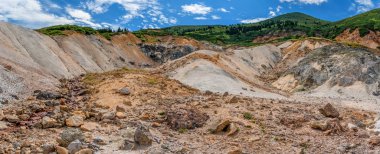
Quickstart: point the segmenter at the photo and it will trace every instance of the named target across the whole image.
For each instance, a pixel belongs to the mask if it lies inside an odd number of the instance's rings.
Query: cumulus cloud
[[[75,9],[68,7],[67,9],[66,7],[66,12],[67,10],[68,14],[75,18],[83,20],[91,20],[91,18],[92,18],[90,14],[82,10],[76,9]]]
[[[226,13],[230,12],[230,11],[224,8],[219,8],[218,11]]]
[[[59,16],[51,14],[43,10],[41,4],[38,0],[0,0],[0,20],[5,21],[11,20],[15,21],[15,23],[21,24],[24,26],[32,28],[39,28],[41,27],[61,24],[72,24],[76,22],[64,16]]]
[[[203,17],[196,17],[193,19],[198,20],[207,20],[209,18]]]
[[[213,20],[217,20],[221,19],[221,17],[216,15],[212,15],[211,17]]]
[[[308,4],[319,5],[328,1],[329,0],[280,0],[281,3],[287,3],[291,2],[295,3]]]
[[[162,25],[167,24],[175,24],[177,23],[177,19],[173,17],[167,17],[162,11],[160,4],[157,0],[89,0],[89,1],[85,3],[85,8],[86,8],[92,12],[98,14],[104,13],[108,11],[109,7],[114,4],[117,4],[121,6],[127,13],[120,18],[120,22],[123,24],[127,24],[128,23],[132,20],[138,18],[145,20],[149,17],[150,21],[154,22],[157,24],[143,25],[142,24],[141,28],[156,28],[158,27],[157,23]]]
[[[212,12],[212,8],[204,5],[202,4],[188,4],[190,5],[185,5],[181,6],[183,12],[190,13],[190,14],[194,14],[205,15],[211,12]]]
[[[368,11],[375,8],[375,5],[373,1],[371,0],[355,0],[351,5],[349,9],[351,11],[357,11],[355,12],[360,13]]]
[[[77,22],[86,24],[92,27],[94,27],[98,28],[103,27],[99,24],[95,24],[97,23],[92,22],[92,17],[89,13],[82,10],[70,8],[71,7],[67,7],[66,10],[67,13]]]
[[[263,21],[268,19],[270,18],[256,18],[252,19],[247,19],[239,21],[242,23],[247,23],[245,24],[250,23],[255,23]]]

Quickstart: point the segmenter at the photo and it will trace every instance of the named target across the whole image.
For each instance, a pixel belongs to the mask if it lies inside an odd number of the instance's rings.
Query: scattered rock
[[[55,147],[57,154],[69,154],[68,150],[66,148],[59,146],[57,146]]]
[[[206,92],[205,90],[205,95],[212,95],[213,93],[211,91],[207,90]]]
[[[311,128],[323,131],[326,131],[328,129],[328,125],[326,121],[312,121],[310,124],[310,126]]]
[[[83,125],[84,121],[84,118],[83,117],[78,115],[73,115],[75,116],[72,116],[65,120],[67,126],[72,127],[78,127],[82,125]]]
[[[347,124],[348,129],[355,131],[358,131],[359,127],[357,125],[350,123]]]
[[[100,125],[94,122],[86,122],[84,123],[82,124],[84,125],[81,125],[80,129],[84,131],[91,131],[95,130],[100,127]]]
[[[130,92],[129,88],[125,87],[121,89],[118,91],[118,92],[123,95],[130,95],[131,92]]]
[[[379,145],[380,143],[380,136],[372,136],[371,138],[370,136],[369,143],[369,144],[375,146],[375,145]]]
[[[27,114],[22,114],[18,116],[20,120],[21,119],[23,121],[25,121],[29,119],[31,117]]]
[[[53,152],[55,152],[55,146],[51,144],[46,144],[42,145],[43,154],[49,154]]]
[[[116,112],[106,112],[108,113],[103,113],[102,116],[101,120],[102,119],[103,120],[107,120],[105,119],[111,120],[115,119],[116,114],[114,113]]]
[[[61,97],[63,96],[58,93],[45,91],[40,91],[38,90],[34,92],[34,93],[36,97],[36,99],[41,100],[50,100],[63,98]]]
[[[228,131],[227,136],[231,136],[236,134],[239,130],[239,128],[235,125],[237,124],[231,123],[228,128],[227,133]]]
[[[5,117],[3,112],[4,111],[0,109],[0,121],[4,119]]]
[[[13,115],[5,115],[5,119],[9,122],[12,123],[16,123],[20,121],[21,120],[17,117],[19,116]]]
[[[118,105],[117,107],[116,105],[116,112],[126,112],[125,108],[122,107]]]
[[[3,130],[7,129],[8,128],[7,123],[8,122],[0,121],[0,131]]]
[[[121,112],[117,112],[116,115],[117,118],[122,119],[126,118],[126,117],[125,113]]]
[[[226,103],[234,104],[239,102],[239,98],[236,96],[232,96],[232,97],[228,99]]]
[[[323,115],[327,117],[334,118],[335,118],[339,117],[339,113],[329,102],[328,104],[324,106],[325,107],[319,109],[319,112]]]
[[[45,105],[51,107],[58,106],[61,104],[57,101],[47,101],[46,100]]]
[[[77,140],[76,140],[72,142],[67,146],[67,148],[70,154],[74,154],[79,151],[81,150],[83,145],[81,141]]]
[[[152,145],[153,138],[151,133],[150,132],[148,127],[141,125],[136,129],[134,136],[134,140],[137,145],[145,146],[149,146]]]
[[[55,119],[45,116],[44,118],[43,116],[42,123],[43,128],[52,128],[56,126],[57,125],[57,121]]]
[[[154,122],[153,124],[152,122],[152,127],[161,127],[161,124],[156,122]]]
[[[222,120],[218,120],[212,124],[211,125],[209,129],[208,129],[210,132],[215,134],[218,133],[225,131],[226,131],[231,123],[231,121],[227,119],[220,119]]]
[[[239,148],[237,148],[233,150],[228,152],[228,154],[243,154],[242,150]]]
[[[344,132],[345,130],[340,123],[339,119],[329,119],[331,120],[323,121],[314,121],[310,123],[310,126],[311,128],[323,131],[326,131],[326,134],[339,134],[340,132]]]
[[[229,95],[229,93],[228,92],[224,92],[223,97],[225,97]]]
[[[171,128],[175,130],[184,129],[192,129],[201,127],[206,123],[209,118],[209,117],[206,113],[202,113],[202,112],[196,109],[187,109],[181,108],[179,109],[174,109],[166,112],[166,120]]]
[[[82,141],[84,140],[84,136],[82,132],[78,129],[74,128],[67,128],[60,134],[60,138],[57,139],[57,142],[62,146],[66,147],[72,142],[75,140],[79,140]]]
[[[76,154],[93,154],[94,153],[92,149],[91,149],[85,148],[87,149],[83,149],[75,153]]]
[[[96,138],[92,141],[95,143],[99,145],[106,145],[108,144],[104,141],[105,140],[100,137],[94,137]]]
[[[130,140],[124,140],[124,141],[120,147],[120,150],[136,150],[137,147],[136,146],[135,142]]]

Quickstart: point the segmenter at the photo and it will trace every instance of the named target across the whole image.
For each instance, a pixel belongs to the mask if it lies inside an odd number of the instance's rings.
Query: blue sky
[[[37,28],[61,24],[75,24],[89,26],[96,28],[109,27],[115,28],[120,27],[136,30],[146,28],[156,28],[180,25],[200,25],[221,24],[226,25],[231,24],[256,22],[279,15],[291,12],[302,12],[324,20],[335,21],[361,13],[372,9],[380,7],[380,0],[0,0],[0,21],[5,21],[31,28]]]

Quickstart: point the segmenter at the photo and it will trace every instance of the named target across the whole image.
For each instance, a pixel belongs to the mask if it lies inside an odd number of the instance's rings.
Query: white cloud
[[[212,15],[211,18],[215,20],[217,20],[221,19],[221,17],[216,15]]]
[[[353,2],[349,8],[349,11],[357,11],[355,12],[360,13],[368,11],[375,8],[375,5],[373,1],[371,0],[355,0],[354,3]]]
[[[247,19],[239,21],[242,23],[255,23],[263,21],[268,19],[270,18],[255,18],[253,19]]]
[[[205,15],[211,12],[212,12],[212,8],[204,5],[202,4],[188,4],[190,5],[185,5],[181,6],[183,12],[189,13],[192,14],[196,14]]]
[[[71,7],[67,7],[66,10],[67,13],[78,23],[83,23],[89,25],[89,26],[98,28],[103,27],[99,24],[97,24],[91,21],[92,20],[92,16],[88,13],[82,10],[70,8]]]
[[[203,17],[196,17],[193,19],[198,20],[207,20],[209,18]]]
[[[67,10],[68,14],[75,18],[85,20],[91,20],[91,18],[92,18],[90,14],[82,10],[76,9],[75,9],[68,7],[67,9],[66,7],[66,12]]]
[[[319,5],[323,3],[327,2],[327,0],[299,0],[299,2],[307,4],[314,4]]]
[[[62,24],[73,24],[75,21],[72,20],[67,18],[68,17],[54,15],[44,11],[42,8],[41,3],[37,0],[0,0],[0,20],[5,21],[12,20],[21,25],[32,28],[39,28],[41,27]]]
[[[219,8],[218,11],[226,13],[231,12],[226,9],[224,8]]]
[[[142,18],[140,19],[150,18],[152,22],[153,21],[157,23],[157,24],[156,24],[146,25],[140,26],[143,28],[155,28],[159,27],[156,25],[159,24],[163,25],[164,24],[173,24],[177,23],[177,19],[173,17],[169,17],[165,16],[163,12],[159,2],[156,0],[89,0],[91,1],[85,3],[85,7],[93,12],[98,14],[107,12],[110,6],[114,4],[117,4],[123,7],[123,8],[127,13],[120,18],[121,20],[120,22],[123,24],[129,23],[132,20],[136,18]]]
[[[272,17],[276,16],[276,12],[272,11],[269,11],[269,15]]]
[[[306,4],[319,5],[328,1],[329,0],[280,0],[281,3],[291,3],[289,2],[297,3]]]
[[[361,5],[370,7],[374,7],[374,2],[373,4],[372,0],[355,0],[355,2]]]

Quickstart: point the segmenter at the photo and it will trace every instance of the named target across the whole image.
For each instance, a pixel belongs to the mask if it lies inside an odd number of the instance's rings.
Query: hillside
[[[327,39],[315,38],[307,38],[268,43],[251,47],[236,47],[224,48],[187,37],[169,35],[162,30],[149,30],[132,33],[105,31],[79,26],[63,25],[45,28],[37,31],[6,23],[0,23],[0,97],[0,153],[56,153],[60,154],[129,153],[225,153],[232,154],[255,153],[363,153],[361,152],[375,153],[380,150],[380,122],[378,114],[380,110],[380,58],[373,50],[353,44],[348,45]],[[266,25],[282,26],[304,28],[320,24],[332,24],[298,13],[286,15],[309,22],[300,23],[296,20],[288,21],[284,16],[258,24],[251,24],[247,27]],[[206,31],[208,26],[201,27],[186,27],[187,30],[195,28]],[[305,34],[292,28],[287,32]],[[272,31],[269,27],[262,26],[263,31]],[[225,26],[215,26],[219,30],[229,28]],[[355,34],[359,35],[359,30],[354,30]],[[347,35],[353,36],[348,29]]]
[[[352,31],[358,29],[360,33],[360,37],[364,37],[371,32],[376,32],[380,30],[379,23],[380,25],[380,9],[376,9],[365,13],[336,22],[330,22],[315,18],[302,13],[291,13],[278,16],[261,22],[249,24],[242,24],[226,26],[219,25],[199,26],[179,26],[160,29],[148,30],[143,30],[134,32],[138,37],[142,38],[146,35],[158,36],[167,35],[176,35],[190,37],[199,40],[209,41],[210,42],[221,45],[237,45],[250,46],[268,42],[279,41],[308,37],[321,37],[330,39],[334,39],[348,29]],[[352,40],[353,42],[365,45],[362,41],[358,41]]]

